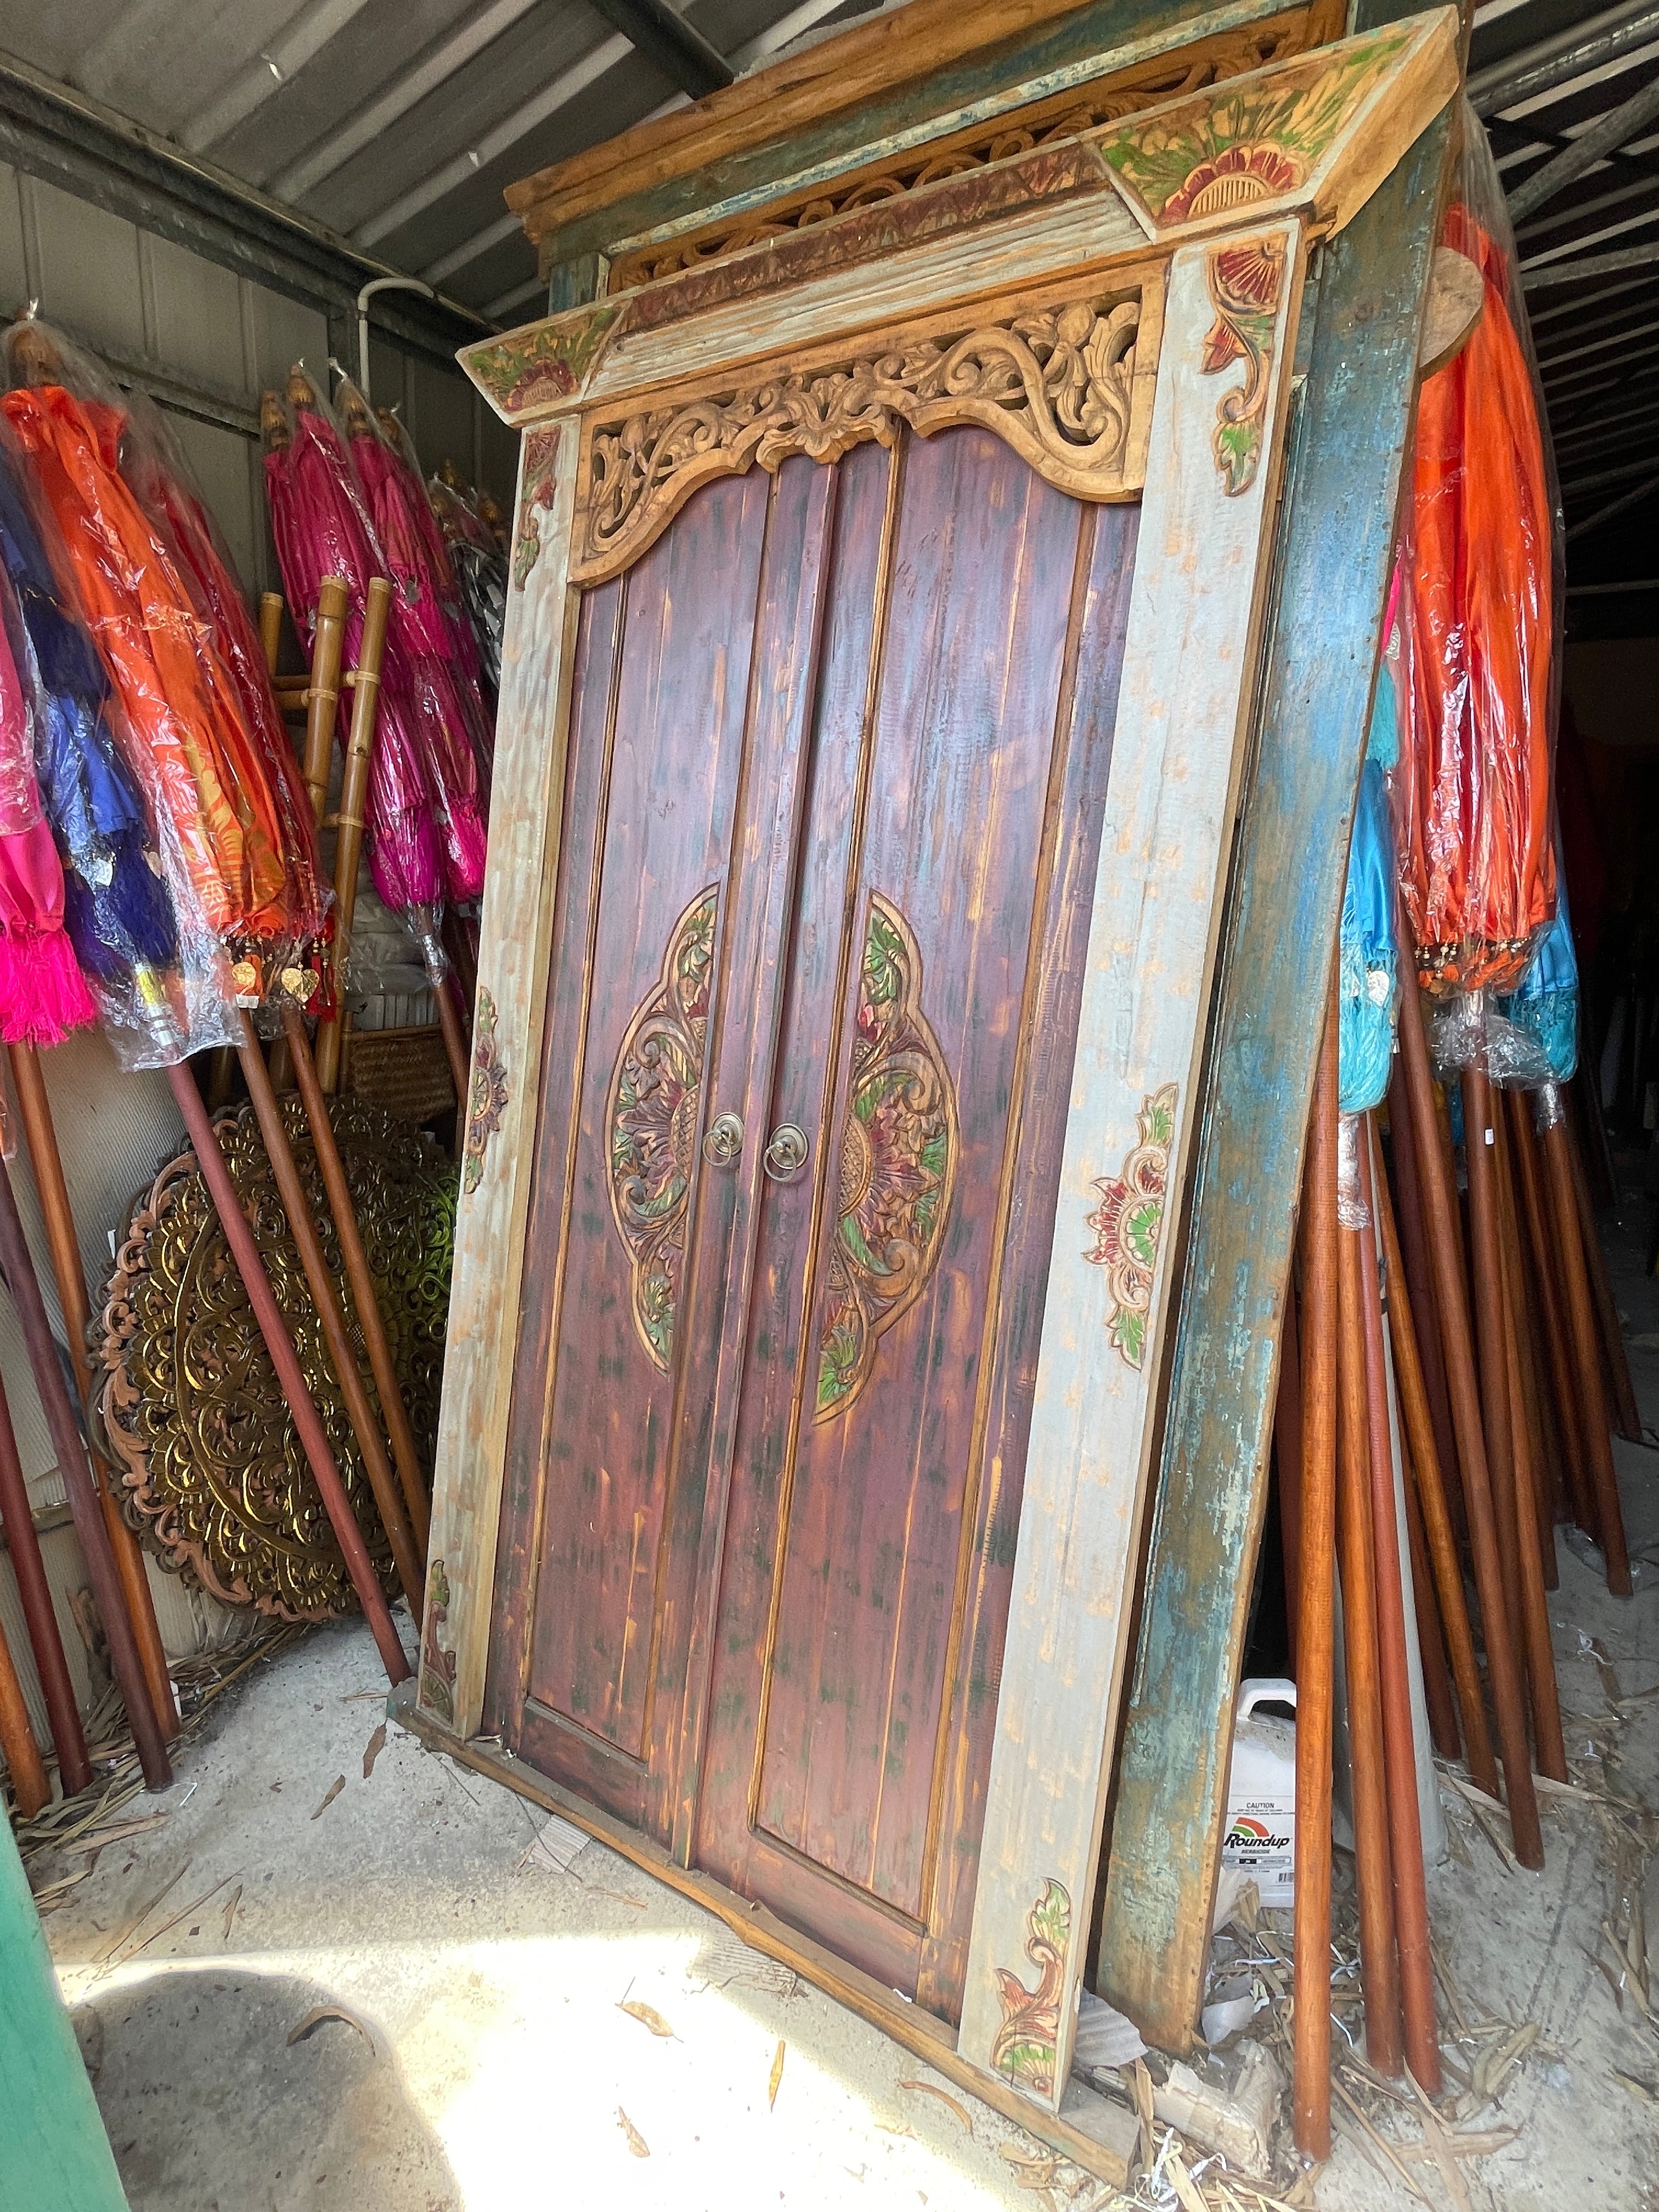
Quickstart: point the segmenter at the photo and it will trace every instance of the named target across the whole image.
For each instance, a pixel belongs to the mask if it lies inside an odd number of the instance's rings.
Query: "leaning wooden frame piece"
[[[1258,677],[1309,258],[1364,208],[1456,88],[1456,14],[1447,8],[1328,45],[1307,12],[1269,65],[1224,75],[1206,48],[1250,15],[1153,18],[1065,70],[987,69],[996,96],[794,161],[774,150],[769,197],[734,155],[687,185],[696,129],[679,114],[621,142],[615,229],[597,183],[566,194],[566,240],[607,245],[586,301],[461,357],[522,443],[488,890],[416,1723],[705,1896],[1006,2109],[1063,2132],[1135,1573],[1200,1130],[1202,1059]],[[704,103],[706,130],[762,100],[766,76]],[[1381,604],[1353,613],[1348,647],[1369,669]],[[637,221],[655,148],[664,222]]]

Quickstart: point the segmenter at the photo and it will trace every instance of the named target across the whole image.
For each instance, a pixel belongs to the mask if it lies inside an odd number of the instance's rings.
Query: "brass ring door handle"
[[[768,1176],[776,1182],[789,1182],[798,1174],[806,1160],[810,1147],[805,1133],[797,1125],[784,1123],[775,1129],[769,1140],[763,1156],[763,1167]]]
[[[737,1159],[741,1151],[744,1133],[742,1122],[737,1115],[729,1112],[720,1115],[711,1125],[702,1139],[702,1155],[709,1164],[719,1166],[728,1166]]]

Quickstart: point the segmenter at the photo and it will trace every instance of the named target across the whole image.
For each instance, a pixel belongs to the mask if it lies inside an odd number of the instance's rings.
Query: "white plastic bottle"
[[[1294,1720],[1256,1711],[1263,1704],[1297,1705],[1297,1685],[1283,1679],[1256,1679],[1241,1685],[1231,1762],[1222,1856],[1223,1868],[1237,1869],[1257,1883],[1262,1905],[1288,1907],[1293,1904],[1296,1804],[1296,1730]]]

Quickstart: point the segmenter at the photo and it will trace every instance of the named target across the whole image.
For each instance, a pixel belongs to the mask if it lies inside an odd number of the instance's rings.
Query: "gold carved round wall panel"
[[[330,1620],[356,1608],[349,1577],[193,1152],[171,1160],[137,1201],[105,1297],[96,1411],[125,1489],[125,1510],[163,1560],[221,1600],[295,1622]],[[411,1422],[428,1468],[437,1427],[458,1172],[432,1141],[377,1109],[345,1096],[330,1102],[333,1126]],[[395,1588],[389,1553],[321,1329],[251,1108],[216,1123],[228,1163],[376,1566],[389,1589]],[[313,1146],[298,1100],[286,1100],[283,1115],[372,1401],[374,1391]]]

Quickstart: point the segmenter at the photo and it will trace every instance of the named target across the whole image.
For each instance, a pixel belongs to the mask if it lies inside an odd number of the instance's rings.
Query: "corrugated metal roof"
[[[581,0],[78,0],[75,7],[41,8],[2,0],[0,44],[37,70],[96,100],[495,320],[533,313],[538,293],[533,254],[502,206],[502,188],[514,179],[612,136],[697,88],[692,68],[672,75],[617,26],[665,9],[603,0],[604,12]],[[755,66],[805,31],[869,11],[866,0],[693,0],[685,21],[734,74]]]
[[[665,17],[665,0],[80,0],[72,9],[0,2],[0,41],[42,73],[94,99],[495,321],[532,314],[539,295],[532,253],[501,198],[506,184],[610,137],[708,84],[700,68],[753,68],[798,36],[867,12],[865,0],[694,0],[684,15],[690,58],[641,51],[641,20]],[[1475,9],[1469,82],[1516,214],[1521,258],[1565,495],[1577,585],[1659,575],[1659,552],[1645,551],[1659,495],[1659,0],[1596,8],[1591,0],[1486,0]]]

